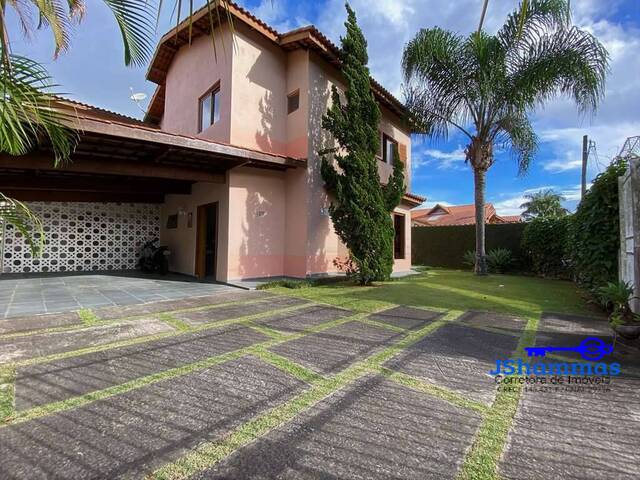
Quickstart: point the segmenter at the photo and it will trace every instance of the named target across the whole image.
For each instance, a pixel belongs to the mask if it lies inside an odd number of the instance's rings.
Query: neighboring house
[[[434,207],[426,209],[415,209],[411,210],[412,226],[440,226],[463,225],[475,225],[475,208],[474,204],[453,206],[436,204]],[[487,224],[518,223],[522,221],[520,215],[512,216],[501,216],[497,214],[495,208],[490,202],[485,205],[485,221]]]
[[[334,232],[328,213],[329,200],[320,175],[320,157],[316,152],[331,143],[320,122],[329,105],[332,84],[344,90],[337,47],[312,26],[281,34],[242,8],[229,3],[235,34],[230,31],[225,12],[216,18],[217,60],[211,43],[209,16],[206,8],[193,14],[191,46],[187,19],[161,38],[146,77],[158,85],[143,122],[84,104],[61,100],[60,104],[74,114],[73,126],[78,130],[80,142],[69,166],[54,170],[50,144],[43,140],[36,151],[23,157],[0,156],[0,191],[30,204],[43,219],[48,243],[42,259],[31,258],[20,234],[9,226],[5,232],[3,272],[99,270],[134,268],[141,243],[156,236],[171,249],[170,270],[223,281],[270,276],[302,277],[336,271],[332,261],[349,253]],[[386,182],[392,170],[393,148],[397,148],[410,186],[411,158],[411,131],[404,122],[405,107],[374,80],[371,89],[383,112],[380,126],[381,150],[378,165],[382,181]],[[408,271],[411,264],[411,209],[425,200],[407,192],[393,214],[396,233],[394,271]]]

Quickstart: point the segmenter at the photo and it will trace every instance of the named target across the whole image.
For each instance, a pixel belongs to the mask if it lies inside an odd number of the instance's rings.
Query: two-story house
[[[149,67],[147,78],[158,85],[143,122],[85,105],[60,101],[72,114],[81,139],[72,163],[59,170],[51,168],[51,148],[43,141],[36,152],[22,158],[0,156],[0,191],[31,204],[43,219],[49,240],[43,258],[31,259],[19,233],[10,228],[4,233],[4,272],[123,269],[133,268],[140,244],[156,234],[170,249],[170,271],[225,281],[272,276],[302,277],[335,272],[334,259],[347,257],[347,250],[334,232],[328,212],[329,199],[320,176],[318,151],[332,141],[321,127],[321,119],[329,105],[332,84],[344,90],[337,47],[312,26],[281,34],[242,8],[230,3],[228,8],[233,20],[233,32],[223,11],[214,27],[215,54],[207,8],[193,14],[190,40],[187,20],[162,37]],[[381,108],[379,172],[384,183],[392,170],[393,152],[397,147],[410,186],[411,158],[410,131],[404,122],[404,106],[373,79],[371,89]],[[395,240],[395,271],[408,271],[411,264],[411,209],[424,200],[407,192],[394,212]]]

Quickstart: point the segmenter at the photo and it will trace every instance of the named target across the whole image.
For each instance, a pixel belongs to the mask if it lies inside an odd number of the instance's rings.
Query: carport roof
[[[122,142],[121,148],[125,148],[127,143],[147,143],[159,147],[165,147],[175,153],[182,153],[191,155],[200,153],[213,160],[223,164],[228,168],[241,164],[248,164],[256,166],[283,168],[305,166],[306,160],[270,153],[187,135],[167,132],[154,125],[101,108],[62,98],[57,101],[59,107],[68,112],[66,123],[80,134],[81,138],[85,136],[101,136]]]

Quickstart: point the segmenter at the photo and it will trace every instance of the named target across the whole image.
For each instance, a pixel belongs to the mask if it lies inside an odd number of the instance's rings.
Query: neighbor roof
[[[437,204],[434,207],[426,209],[414,209],[411,213],[413,222],[420,225],[429,226],[473,225],[475,224],[475,204],[453,206]],[[485,223],[514,223],[522,221],[520,216],[502,216],[498,215],[494,207],[491,203],[485,204]]]
[[[330,63],[339,68],[341,67],[340,54],[339,48],[334,44],[313,25],[300,28],[281,34],[273,28],[240,6],[230,1],[223,6],[219,4],[218,8],[227,10],[236,19],[258,32],[271,41],[286,50],[292,50],[302,48],[313,50]],[[159,42],[147,72],[147,79],[158,85],[150,103],[145,119],[158,123],[164,110],[165,82],[168,69],[177,51],[183,46],[189,44],[189,17],[164,35]],[[406,107],[378,82],[371,78],[371,88],[377,99],[387,108],[402,117],[406,114]],[[209,34],[211,25],[208,8],[206,6],[193,13],[191,17],[191,39]],[[226,18],[226,13],[220,17],[223,22]],[[219,16],[213,14],[214,22]]]

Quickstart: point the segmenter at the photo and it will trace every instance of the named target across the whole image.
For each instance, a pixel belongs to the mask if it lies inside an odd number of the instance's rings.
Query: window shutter
[[[398,143],[398,152],[400,160],[406,167],[407,159],[407,146],[406,144]]]

